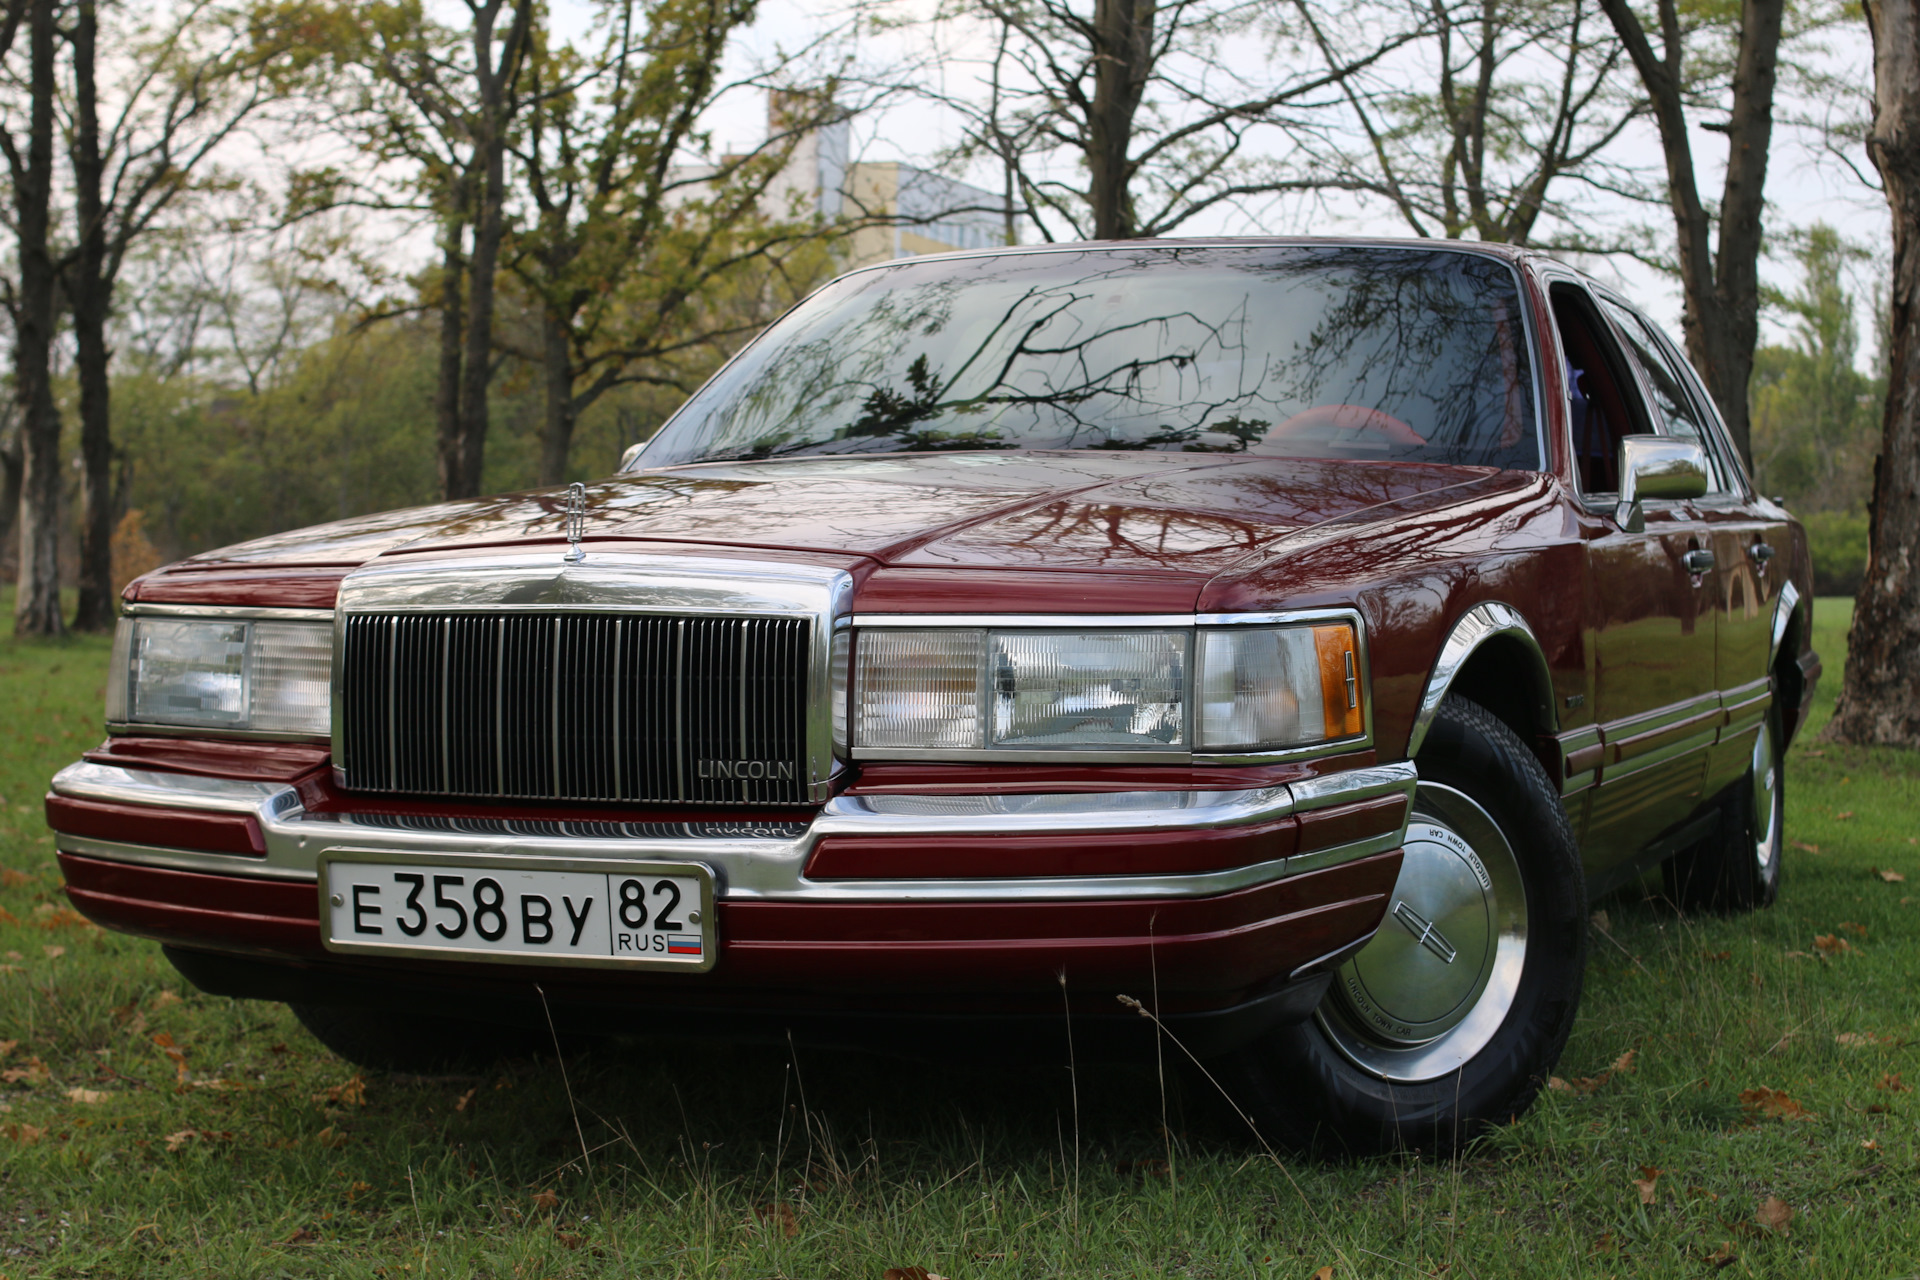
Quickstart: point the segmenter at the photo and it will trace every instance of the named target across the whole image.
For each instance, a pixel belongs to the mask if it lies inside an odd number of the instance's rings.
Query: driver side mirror
[[[1701,497],[1707,492],[1709,463],[1704,448],[1697,442],[1659,435],[1642,434],[1622,437],[1619,442],[1618,466],[1620,492],[1614,520],[1627,532],[1644,531],[1643,498],[1678,501]]]
[[[616,472],[624,472],[628,470],[646,447],[647,441],[641,441],[630,446],[622,452]]]

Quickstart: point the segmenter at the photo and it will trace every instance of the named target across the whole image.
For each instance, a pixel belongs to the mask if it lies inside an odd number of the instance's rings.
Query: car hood
[[[1488,468],[1163,453],[1056,453],[969,453],[717,463],[624,474],[586,485],[585,541],[592,546],[670,544],[854,555],[892,566],[1216,574],[1302,528],[1484,477]],[[194,557],[180,569],[350,567],[381,557],[521,548],[565,542],[566,490],[554,489],[362,517],[256,540]]]

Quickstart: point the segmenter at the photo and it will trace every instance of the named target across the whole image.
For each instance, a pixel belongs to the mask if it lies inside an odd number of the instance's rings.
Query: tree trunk
[[[565,484],[572,435],[576,420],[569,335],[565,326],[549,312],[542,311],[542,359],[545,387],[545,398],[541,464],[539,483],[543,488]]]
[[[1096,0],[1092,32],[1095,58],[1094,95],[1087,112],[1088,133],[1086,155],[1089,172],[1088,196],[1093,218],[1093,237],[1101,241],[1134,238],[1134,212],[1129,193],[1131,176],[1130,159],[1134,121],[1152,69],[1156,6],[1153,0]]]
[[[1648,96],[1661,139],[1677,236],[1677,259],[1685,303],[1683,326],[1688,354],[1705,381],[1743,459],[1752,467],[1748,394],[1758,329],[1758,261],[1762,240],[1763,193],[1770,140],[1784,0],[1743,0],[1731,115],[1727,125],[1729,155],[1718,213],[1718,248],[1712,244],[1714,217],[1700,199],[1687,116],[1683,25],[1675,0],[1659,0],[1661,51],[1657,53],[1628,0],[1601,0],[1602,6],[1633,62]]]
[[[23,455],[19,529],[19,566],[15,607],[15,634],[50,636],[64,633],[59,600],[58,544],[60,500],[63,484],[59,453],[61,423],[50,386],[50,363],[56,313],[56,273],[49,246],[56,80],[54,0],[28,0],[29,58],[29,123],[26,157],[10,154],[19,249],[19,287],[15,324],[15,389],[22,415]]]
[[[0,566],[5,566],[20,502],[24,445],[17,402],[0,403],[0,411],[5,413],[5,426],[0,428]]]
[[[111,310],[112,281],[107,278],[107,236],[102,197],[103,170],[100,153],[95,66],[97,15],[95,0],[80,0],[71,39],[75,88],[75,125],[70,146],[80,238],[67,281],[75,333],[83,468],[79,587],[74,629],[83,632],[111,631],[115,622],[111,546],[114,521],[109,364],[111,359],[106,330]]]
[[[1874,46],[1875,82],[1873,121],[1867,140],[1868,153],[1881,174],[1892,217],[1893,265],[1890,292],[1889,390],[1884,411],[1882,449],[1875,468],[1867,571],[1855,600],[1842,693],[1827,735],[1847,742],[1920,747],[1920,331],[1920,122],[1920,7],[1915,0],[1867,0],[1866,15]]]
[[[457,181],[450,184],[452,204],[443,231],[443,262],[441,280],[439,354],[434,404],[437,429],[437,461],[442,498],[450,499],[472,495],[464,491],[460,405],[464,310],[463,305],[465,263],[462,254],[465,226],[465,184]]]

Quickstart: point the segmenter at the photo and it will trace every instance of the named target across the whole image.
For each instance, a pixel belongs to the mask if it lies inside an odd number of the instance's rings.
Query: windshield
[[[698,392],[641,454],[637,467],[809,455],[975,450],[1153,450],[1408,461],[1539,469],[1530,371],[1515,275],[1504,263],[1468,253],[1418,248],[1249,246],[1100,249],[904,262],[837,280],[790,313]]]

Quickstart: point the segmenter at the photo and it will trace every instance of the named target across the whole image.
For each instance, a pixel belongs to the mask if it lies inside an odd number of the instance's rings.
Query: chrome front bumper
[[[1400,847],[1405,827],[1350,843],[1260,863],[1201,873],[1037,878],[810,880],[802,873],[817,843],[826,836],[973,836],[1202,831],[1263,823],[1334,806],[1395,794],[1411,799],[1418,776],[1410,763],[1380,765],[1268,788],[1226,791],[1154,791],[1003,796],[841,796],[828,801],[811,822],[784,824],[721,821],[695,823],[579,822],[308,813],[290,786],[80,763],[62,770],[51,783],[54,793],[79,800],[248,816],[259,823],[267,852],[261,858],[63,835],[57,841],[63,851],[103,859],[214,874],[312,882],[323,850],[700,862],[712,867],[720,900],[798,902],[1052,900],[1204,897],[1242,889]]]

